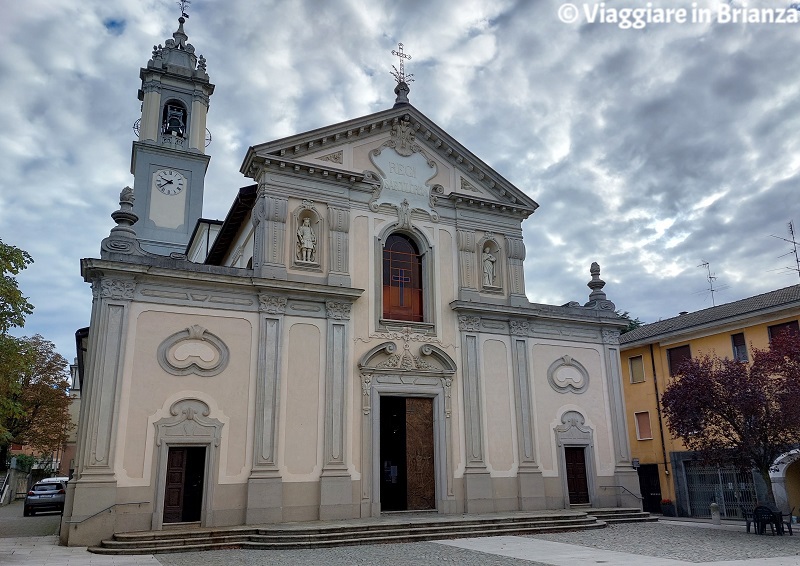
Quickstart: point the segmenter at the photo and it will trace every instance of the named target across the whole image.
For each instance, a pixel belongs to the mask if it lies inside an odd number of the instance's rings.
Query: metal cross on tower
[[[177,3],[181,11],[181,17],[188,18],[189,16],[186,12],[186,11],[191,3],[191,0],[179,0]]]
[[[393,50],[391,54],[398,56],[400,63],[399,70],[393,64],[394,71],[390,73],[394,76],[398,84],[405,83],[407,84],[414,81],[413,74],[405,75],[404,68],[404,59],[410,60],[411,56],[403,52],[404,45],[402,43],[398,43],[398,50]]]

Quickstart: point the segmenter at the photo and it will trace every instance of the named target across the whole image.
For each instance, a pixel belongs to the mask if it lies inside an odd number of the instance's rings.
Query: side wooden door
[[[586,504],[590,503],[589,498],[585,456],[585,449],[582,447],[564,447],[566,467],[567,480],[570,504]]]

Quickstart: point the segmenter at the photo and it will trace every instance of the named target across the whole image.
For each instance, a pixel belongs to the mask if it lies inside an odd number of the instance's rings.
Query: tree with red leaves
[[[11,443],[23,444],[43,453],[53,453],[65,442],[72,427],[68,410],[70,403],[68,392],[68,364],[65,358],[56,352],[54,344],[37,335],[32,337],[16,338],[6,335],[0,335],[0,367],[5,377],[0,382],[0,469],[4,468],[4,463]]]
[[[766,484],[770,501],[775,502],[769,472],[777,458],[800,444],[800,337],[795,333],[785,332],[773,338],[768,349],[753,349],[753,364],[708,355],[687,360],[677,368],[677,374],[662,396],[663,412],[673,436],[680,439],[688,449],[698,451],[704,460],[720,465],[734,465],[740,468],[757,470]]]

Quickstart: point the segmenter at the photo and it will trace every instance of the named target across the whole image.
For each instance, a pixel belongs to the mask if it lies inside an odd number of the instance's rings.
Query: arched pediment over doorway
[[[410,372],[441,377],[451,376],[457,371],[457,366],[454,360],[442,349],[432,344],[424,344],[418,348],[418,354],[412,354],[410,345],[406,343],[400,352],[396,343],[388,341],[375,346],[363,355],[359,361],[359,368],[362,373],[385,373]]]

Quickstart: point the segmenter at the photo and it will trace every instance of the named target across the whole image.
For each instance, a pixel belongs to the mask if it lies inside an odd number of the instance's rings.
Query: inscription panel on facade
[[[401,210],[406,209],[410,211],[419,210],[427,213],[433,217],[437,216],[431,205],[431,188],[427,183],[437,174],[437,168],[434,162],[428,159],[420,152],[414,152],[407,156],[400,155],[395,149],[382,147],[370,153],[370,159],[377,169],[382,181],[380,192],[370,205],[374,208],[382,204],[389,204]]]

